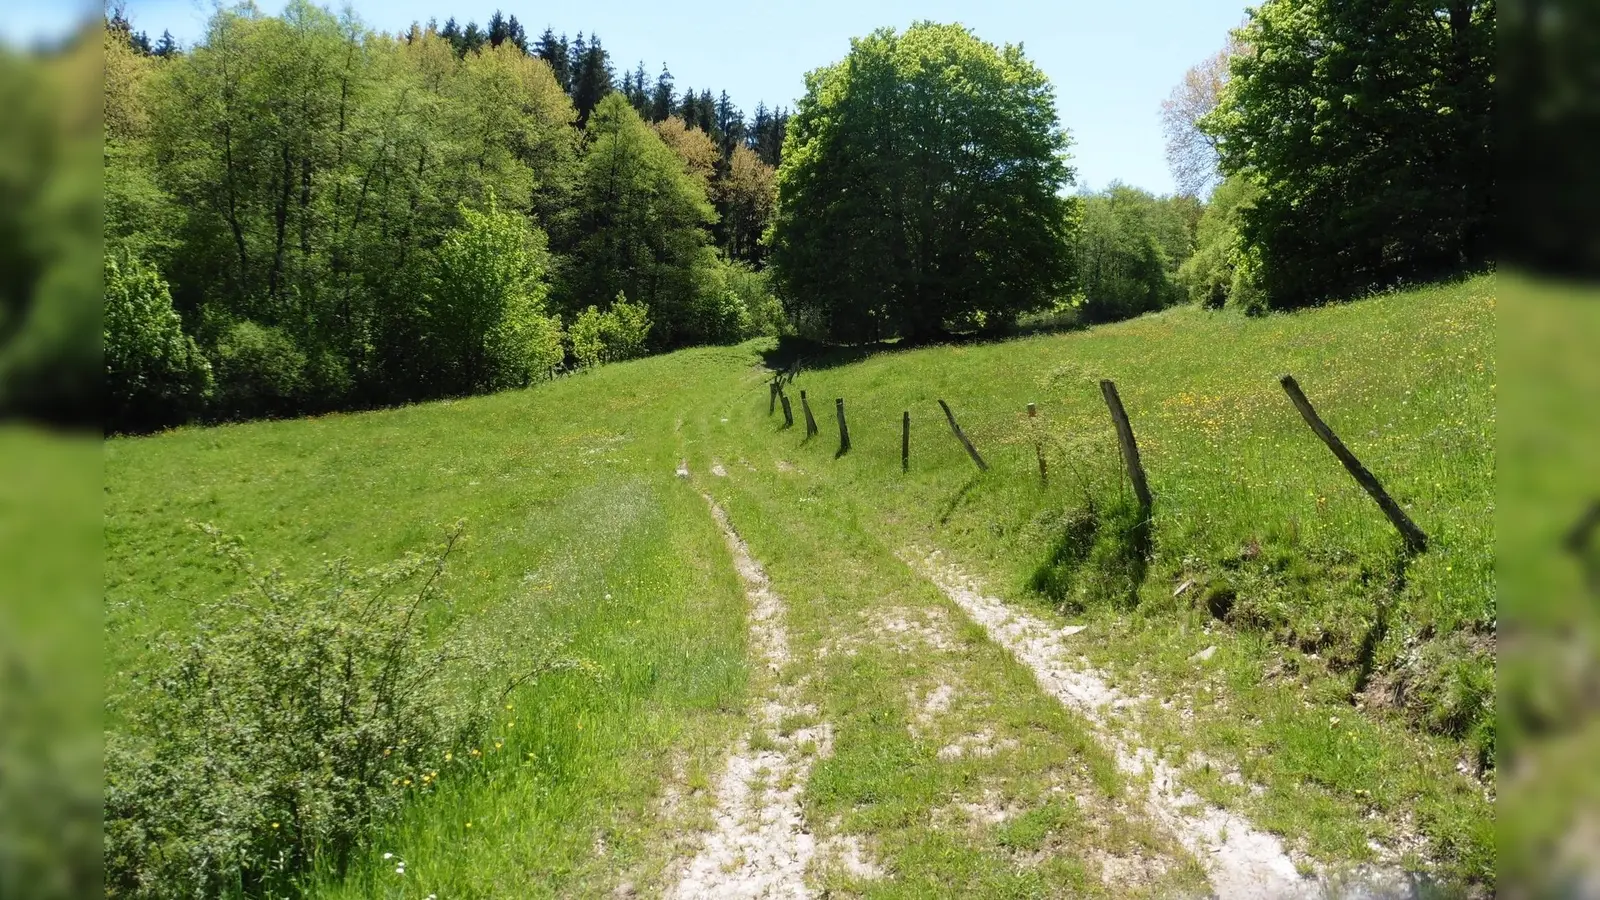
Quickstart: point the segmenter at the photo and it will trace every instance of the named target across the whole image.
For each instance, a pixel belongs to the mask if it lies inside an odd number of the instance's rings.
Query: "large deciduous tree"
[[[1223,172],[1251,178],[1259,190],[1251,206],[1241,211],[1240,234],[1247,247],[1259,256],[1260,286],[1272,306],[1293,306],[1478,266],[1488,260],[1494,183],[1491,126],[1495,1],[1487,0],[1265,0],[1237,36],[1252,52],[1235,55],[1220,105],[1201,124],[1218,141]]]
[[[1071,201],[1061,193],[1074,177],[1067,161],[1068,134],[1057,123],[1052,86],[1016,45],[995,47],[961,26],[921,22],[900,34],[886,28],[854,41],[846,60],[807,74],[807,91],[789,124],[778,181],[772,262],[788,306],[836,339],[856,341],[899,335],[916,340],[932,338],[955,328],[998,324],[1057,299],[1069,287]]]
[[[1243,49],[1235,36],[1225,49],[1191,67],[1161,106],[1161,119],[1165,140],[1166,159],[1180,193],[1199,197],[1218,180],[1217,138],[1199,127],[1199,122],[1216,108],[1228,78],[1230,60]]]

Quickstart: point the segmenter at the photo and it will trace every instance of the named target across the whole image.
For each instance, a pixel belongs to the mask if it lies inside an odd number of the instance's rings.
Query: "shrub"
[[[470,393],[516,387],[548,375],[561,358],[560,325],[546,314],[546,237],[518,213],[500,210],[492,191],[483,212],[461,206],[462,223],[445,238],[438,251],[421,313],[426,321],[424,342],[436,367],[435,387],[446,393]]]
[[[314,865],[341,871],[372,825],[390,814],[411,794],[433,790],[447,764],[484,735],[489,715],[505,693],[534,674],[568,665],[539,649],[528,672],[505,678],[504,658],[448,628],[429,640],[423,625],[443,618],[442,580],[463,528],[458,522],[437,551],[362,572],[340,559],[303,583],[255,567],[238,542],[207,528],[215,550],[247,586],[243,593],[211,606],[194,637],[162,639],[165,664],[125,728],[109,734],[106,747],[105,852],[107,893],[131,897],[215,896],[225,893],[279,895]]]
[[[181,319],[174,310],[167,283],[154,268],[129,255],[120,260],[108,256],[104,262],[104,303],[103,340],[106,383],[106,427],[110,430],[141,430],[182,423],[196,413],[213,385],[212,368],[191,337],[183,331]]]
[[[580,367],[591,367],[606,362],[619,361],[638,357],[644,354],[651,324],[645,305],[628,302],[624,294],[619,292],[611,308],[603,313],[593,306],[587,307],[573,322],[568,331],[568,341],[573,356]]]
[[[215,401],[226,416],[250,417],[289,414],[297,411],[308,387],[307,356],[283,330],[242,319],[227,326],[217,344],[215,352],[215,364],[218,387]]]

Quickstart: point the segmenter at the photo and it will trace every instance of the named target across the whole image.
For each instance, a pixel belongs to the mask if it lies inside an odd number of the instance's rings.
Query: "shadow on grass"
[[[1403,595],[1406,588],[1409,566],[1419,553],[1402,542],[1397,548],[1391,568],[1387,592],[1377,603],[1374,621],[1364,635],[1357,652],[1355,664],[1356,674],[1350,694],[1350,702],[1354,703],[1367,690],[1374,672],[1377,649],[1387,635],[1391,611]]]
[[[894,338],[856,344],[839,344],[794,335],[780,336],[775,345],[761,354],[763,365],[773,372],[788,371],[799,361],[802,370],[824,370],[857,363],[875,355],[915,350],[941,345],[970,345],[1003,342],[1021,337],[1081,331],[1095,323],[1084,322],[1074,314],[1059,314],[1029,319],[1000,328],[966,332],[947,332],[917,341]]]
[[[1030,588],[1060,605],[1062,612],[1081,612],[1091,604],[1106,603],[1127,608],[1137,604],[1140,590],[1148,574],[1151,548],[1151,523],[1133,503],[1122,500],[1102,508],[1091,500],[1085,507],[1065,513],[1049,552],[1030,578]]]

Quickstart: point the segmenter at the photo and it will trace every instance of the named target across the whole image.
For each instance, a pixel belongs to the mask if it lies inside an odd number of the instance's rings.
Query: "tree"
[[[703,190],[708,188],[715,173],[718,160],[718,151],[708,135],[698,129],[689,129],[681,119],[673,116],[652,126],[662,141],[679,155],[687,172],[696,179]]]
[[[565,35],[557,38],[552,29],[547,27],[540,39],[535,51],[536,55],[548,64],[562,90],[570,94],[572,83],[571,75],[570,52]]]
[[[1092,322],[1114,321],[1162,308],[1180,298],[1174,279],[1179,264],[1188,256],[1189,233],[1177,206],[1136,188],[1113,182],[1105,191],[1083,197],[1081,220],[1075,239],[1078,277],[1083,297],[1081,308],[1085,320]]]
[[[496,48],[509,39],[509,31],[506,19],[501,11],[496,9],[489,21],[486,36],[490,47]]]
[[[592,35],[586,47],[581,34],[574,46],[574,67],[571,93],[573,104],[577,111],[579,127],[584,127],[590,114],[601,99],[612,91],[613,77],[608,56],[597,36]]]
[[[1217,139],[1199,127],[1199,122],[1216,107],[1227,81],[1230,59],[1242,50],[1237,38],[1233,36],[1225,49],[1188,69],[1181,81],[1161,105],[1161,119],[1166,141],[1166,157],[1180,193],[1201,196],[1218,178],[1218,152]]]
[[[1254,184],[1247,178],[1236,176],[1225,180],[1214,190],[1196,227],[1195,250],[1182,264],[1177,274],[1177,281],[1190,301],[1212,308],[1224,306],[1233,294],[1236,285],[1251,277],[1247,267],[1242,268],[1245,250],[1239,237],[1239,224],[1243,209],[1253,200]],[[1240,293],[1239,302],[1248,300],[1249,288]]]
[[[656,81],[651,100],[649,120],[653,122],[659,122],[665,120],[672,113],[674,104],[673,77],[664,63],[661,72]]]
[[[169,30],[164,30],[153,52],[154,56],[165,59],[177,55],[180,51],[175,39]]]
[[[773,168],[762,161],[755,152],[743,144],[733,146],[724,175],[713,184],[713,192],[720,216],[719,224],[723,245],[731,258],[759,265],[763,258],[761,238],[771,218],[776,200],[776,174]]]
[[[544,235],[518,214],[500,210],[492,193],[483,212],[462,206],[462,223],[440,246],[422,314],[426,320],[426,338],[441,386],[449,391],[472,392],[524,385],[547,375],[562,359],[560,324],[545,314],[547,260]]]
[[[1053,88],[1017,46],[988,45],[963,27],[922,22],[899,34],[885,28],[855,41],[845,61],[807,74],[807,92],[795,114],[778,177],[778,204],[772,230],[774,272],[790,310],[814,321],[836,340],[861,341],[898,334],[913,341],[934,338],[952,328],[996,325],[1061,298],[1071,282],[1070,201],[1059,192],[1073,180],[1066,153],[1069,138],[1056,121]]]
[[[212,369],[194,341],[183,329],[181,320],[173,308],[167,284],[152,267],[133,256],[106,257],[104,275],[103,340],[107,406],[105,423],[108,430],[141,430],[182,423],[199,410],[212,385]]]
[[[704,229],[716,218],[700,182],[687,173],[683,160],[657,136],[620,95],[610,95],[598,104],[587,128],[592,142],[583,162],[582,184],[577,202],[579,239],[566,266],[562,295],[566,309],[577,311],[592,304],[603,309],[621,292],[647,308],[655,324],[651,345],[661,349],[695,342],[706,337],[693,321],[704,272],[715,260]]]
[[[1495,0],[1336,2],[1332,0],[1268,0],[1254,10],[1237,38],[1252,51],[1234,57],[1220,104],[1200,125],[1219,141],[1222,171],[1254,180],[1259,194],[1242,215],[1239,234],[1259,261],[1259,284],[1272,306],[1294,306],[1481,266],[1489,260],[1494,171],[1491,144]]]

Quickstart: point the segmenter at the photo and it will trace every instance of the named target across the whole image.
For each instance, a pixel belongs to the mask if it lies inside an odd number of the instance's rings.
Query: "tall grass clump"
[[[145,680],[143,702],[128,705],[130,720],[107,734],[105,804],[106,886],[109,897],[289,895],[312,866],[343,870],[373,825],[393,814],[409,795],[436,788],[441,763],[483,737],[491,712],[507,691],[539,673],[569,665],[548,645],[509,678],[499,649],[455,627],[443,587],[448,561],[460,544],[464,525],[456,523],[435,550],[360,572],[340,558],[305,580],[290,580],[275,569],[258,569],[239,541],[205,525],[212,550],[245,586],[238,593],[208,607],[187,637],[159,637],[161,664]]]

